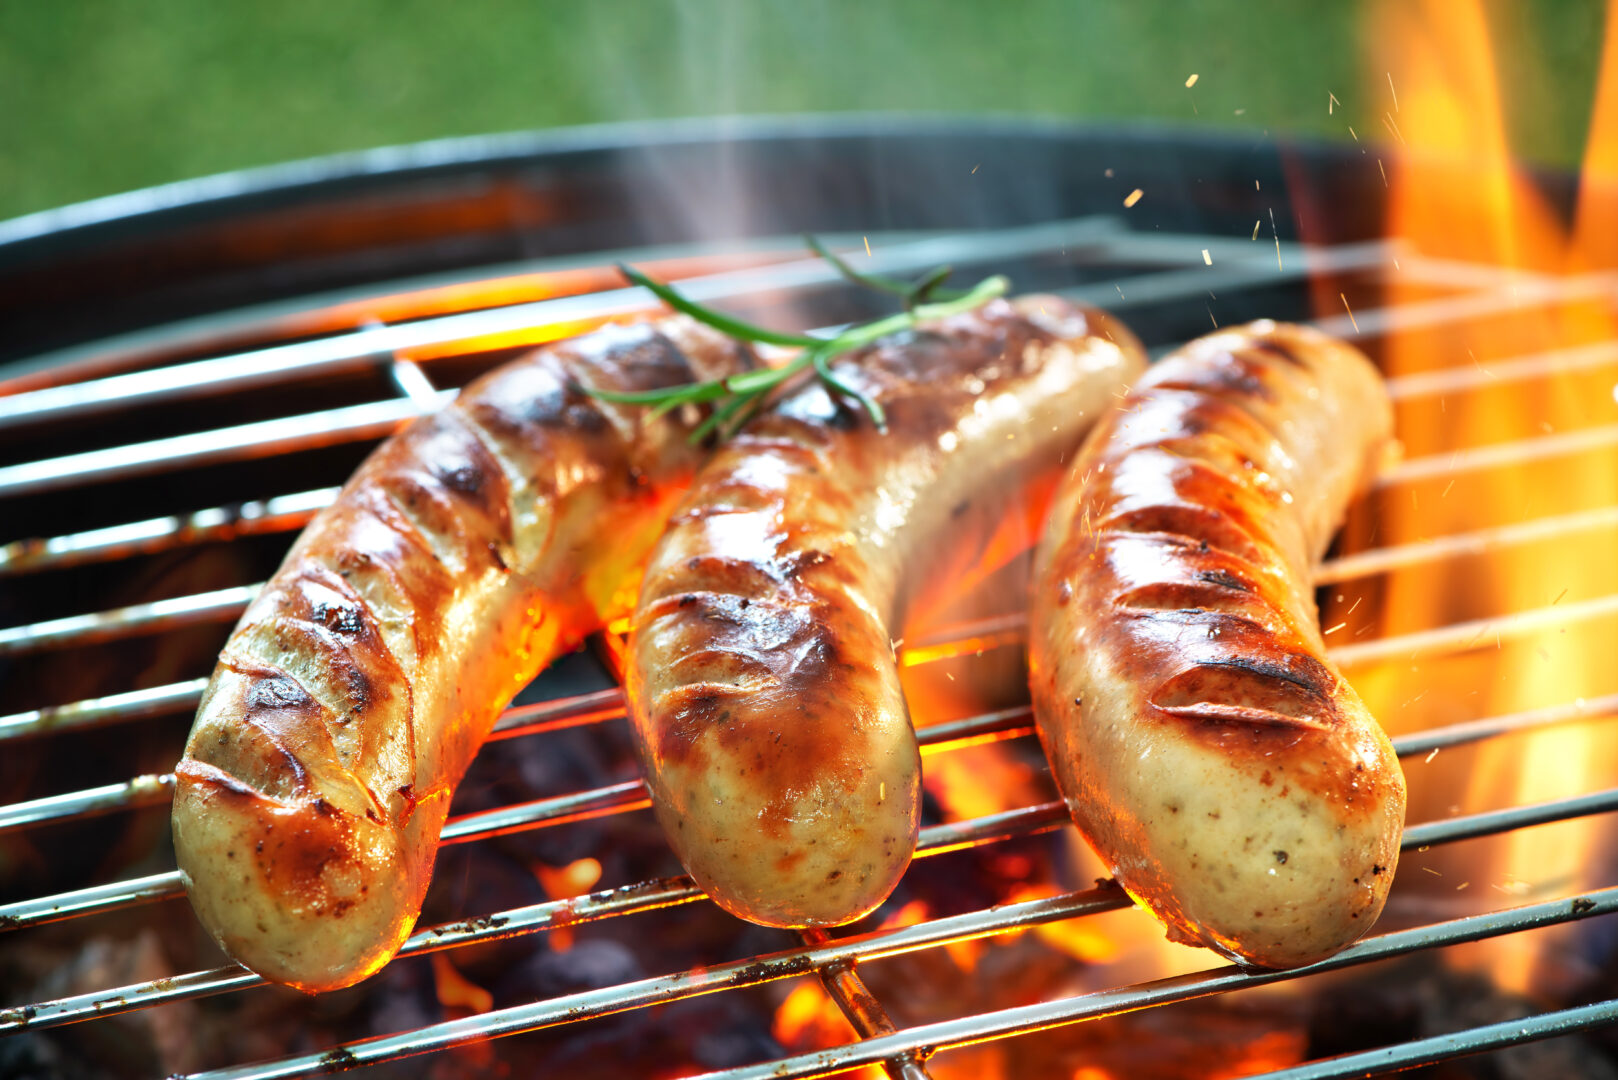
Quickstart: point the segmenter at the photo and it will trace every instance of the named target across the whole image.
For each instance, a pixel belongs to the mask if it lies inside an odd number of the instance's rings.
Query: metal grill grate
[[[1109,1015],[1256,987],[1618,911],[1618,887],[1381,932],[1304,972],[1252,972],[1226,967],[898,1029],[860,981],[857,964],[1128,907],[1119,889],[1103,886],[845,936],[810,933],[782,950],[435,1023],[381,1037],[206,1074],[218,1077],[296,1077],[392,1060],[816,972],[860,1037],[843,1046],[728,1071],[726,1077],[811,1076],[876,1063],[895,1076],[920,1076],[933,1052]],[[265,343],[248,351],[146,367],[151,358],[196,350],[185,328],[104,362],[108,375],[0,398],[0,425],[51,428],[138,406],[146,409],[372,368],[384,375],[391,397],[73,451],[0,467],[0,501],[25,497],[374,439],[446,400],[411,354],[479,355],[503,335],[544,336],[650,307],[637,289],[596,290],[277,344],[275,321],[244,314],[229,332]],[[1157,349],[1172,346],[1214,295],[1292,304],[1277,317],[1303,315],[1309,278],[1354,282],[1371,303],[1317,323],[1331,332],[1368,341],[1397,328],[1436,327],[1615,293],[1611,274],[1558,281],[1439,261],[1387,241],[1325,247],[1131,231],[1119,220],[1093,218],[970,234],[869,236],[876,271],[903,275],[946,261],[965,268],[1032,267],[1017,283],[1031,289],[1078,274],[1087,284],[1058,291],[1115,310]],[[336,494],[323,488],[9,543],[0,552],[0,574],[11,578],[268,535],[289,537]],[[468,910],[460,920],[417,930],[399,959],[603,920],[639,917],[704,898],[687,878],[642,881],[580,897],[500,911]],[[0,658],[65,652],[212,623],[223,633],[258,588],[250,583],[100,612],[53,617],[0,630]],[[796,244],[761,242],[745,256],[705,255],[682,285],[699,299],[810,312],[847,310],[842,284],[822,264],[786,255]],[[1616,595],[1338,645],[1333,656],[1353,675],[1386,664],[1453,653],[1554,627],[1574,628],[1618,612]],[[0,715],[1,753],[26,754],[40,740],[93,740],[116,726],[171,713],[179,730],[204,684],[197,678]],[[1618,507],[1546,516],[1416,543],[1348,551],[1325,563],[1321,586],[1615,526]],[[1391,1071],[1618,1021],[1615,1000],[1270,1073],[1275,1077],[1327,1077]],[[234,965],[4,1008],[0,1034],[44,1029],[217,994],[254,992],[264,981]],[[645,788],[634,780],[452,818],[443,842],[458,844],[645,809]],[[1383,490],[1536,460],[1611,449],[1617,425],[1408,460],[1382,477]],[[0,931],[25,935],[30,928],[179,898],[179,874],[169,871],[0,906]],[[1618,789],[1411,825],[1404,840],[1407,851],[1618,810]],[[1618,694],[1460,722],[1395,740],[1406,760],[1465,744],[1611,717],[1618,712]],[[173,776],[152,776],[0,807],[0,834],[166,804]],[[1560,371],[1618,368],[1618,345],[1605,344],[1494,364],[1487,373],[1451,369],[1396,380],[1390,389],[1400,401],[1546,377]],[[1061,804],[1048,802],[924,829],[919,854],[927,857],[1069,827]],[[494,739],[540,737],[622,716],[621,692],[612,688],[511,709],[500,720]],[[1021,642],[1022,617],[1012,614],[949,627],[905,645],[904,662],[915,665]],[[1020,706],[924,728],[925,760],[983,742],[1031,737],[1030,711]],[[1432,286],[1433,300],[1397,308],[1376,306],[1377,283],[1396,264],[1404,279]]]

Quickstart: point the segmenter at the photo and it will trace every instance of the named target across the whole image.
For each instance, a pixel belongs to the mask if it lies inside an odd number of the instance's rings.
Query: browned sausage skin
[[[630,644],[627,685],[633,724],[660,822],[688,870],[719,904],[743,918],[778,926],[834,925],[860,917],[885,899],[913,854],[919,811],[919,759],[894,660],[895,621],[906,585],[938,565],[937,551],[973,545],[972,524],[996,520],[965,509],[1017,498],[1033,474],[1057,469],[1092,422],[1145,364],[1138,342],[1117,323],[1053,297],[1029,297],[986,307],[882,342],[837,364],[837,374],[882,404],[891,430],[878,434],[863,412],[810,383],[756,418],[704,467],[649,563]]]
[[[1404,780],[1389,740],[1326,656],[1309,580],[1355,490],[1365,482],[1391,437],[1391,407],[1376,371],[1358,351],[1305,328],[1263,322],[1201,338],[1154,366],[1113,415],[1097,427],[1058,494],[1038,558],[1031,639],[1031,683],[1041,738],[1077,824],[1126,889],[1164,923],[1172,940],[1204,945],[1254,966],[1287,967],[1320,960],[1363,934],[1380,914],[1394,872],[1404,813]]]
[[[643,409],[594,400],[577,389],[646,390],[728,375],[754,366],[750,351],[690,320],[616,327],[541,350],[478,379],[441,413],[422,419],[379,447],[305,532],[233,632],[201,703],[177,777],[172,823],[180,867],[198,916],[229,955],[268,978],[314,992],[349,985],[384,965],[409,933],[420,908],[453,789],[502,708],[544,665],[630,605],[636,571],[705,451],[686,445],[694,416],[647,420]]]

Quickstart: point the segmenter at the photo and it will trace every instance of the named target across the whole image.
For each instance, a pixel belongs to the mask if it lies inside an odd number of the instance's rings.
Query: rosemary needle
[[[850,282],[877,291],[886,292],[901,297],[907,310],[931,299],[948,300],[961,298],[965,293],[959,290],[939,290],[939,286],[951,275],[953,269],[947,265],[937,266],[912,283],[884,276],[864,273],[856,270],[842,258],[831,251],[814,235],[805,232],[803,238],[808,246]]]

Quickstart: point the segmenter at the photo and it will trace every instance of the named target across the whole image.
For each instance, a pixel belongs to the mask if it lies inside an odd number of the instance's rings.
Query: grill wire
[[[1618,910],[1618,887],[1373,935],[1303,972],[1252,972],[1231,966],[898,1029],[858,976],[859,963],[1129,907],[1120,889],[1103,882],[1095,888],[847,936],[805,931],[792,949],[472,1015],[311,1053],[195,1075],[248,1078],[295,1077],[387,1061],[814,972],[860,1036],[849,1044],[715,1074],[734,1078],[813,1076],[874,1063],[896,1077],[920,1078],[935,1051],[1599,916]],[[56,423],[123,409],[375,366],[389,377],[394,397],[0,467],[0,499],[377,438],[448,399],[406,353],[429,345],[447,356],[496,335],[651,311],[651,297],[623,287],[435,317],[153,367],[139,347],[125,349],[123,372],[0,399],[0,425]],[[1302,288],[1311,276],[1358,276],[1374,282],[1396,263],[1404,279],[1432,285],[1436,298],[1396,308],[1368,307],[1315,323],[1352,340],[1613,294],[1613,277],[1541,278],[1428,258],[1394,241],[1323,247],[1212,236],[1133,233],[1114,219],[1093,218],[972,234],[871,236],[872,271],[904,275],[941,263],[992,268],[1004,260],[1046,260],[1084,269],[1086,285],[1056,291],[1115,310],[1140,331],[1139,312],[1180,327],[1200,321],[1206,294]],[[336,495],[327,488],[11,544],[0,547],[0,576],[15,576],[266,534],[291,535]],[[400,959],[703,900],[688,878],[655,880],[417,929]],[[0,658],[63,650],[236,619],[259,586],[246,585],[0,630]],[[1273,1078],[1338,1077],[1397,1070],[1583,1030],[1618,1020],[1618,999],[1264,1073]],[[1535,519],[1426,541],[1343,553],[1320,568],[1321,586],[1614,525],[1618,507]],[[42,1029],[263,985],[263,979],[232,965],[0,1010],[0,1035]],[[114,725],[193,708],[206,681],[198,679],[0,715],[0,753],[27,753],[30,739],[89,739]],[[1618,612],[1618,595],[1340,645],[1332,654],[1350,672],[1397,658],[1462,654],[1484,635],[1499,641]],[[452,818],[442,837],[448,845],[641,810],[649,805],[643,784],[633,781]],[[176,871],[0,905],[0,934],[180,897]],[[1617,425],[1406,461],[1382,476],[1382,489],[1618,444]],[[1408,851],[1618,810],[1618,788],[1547,802],[1410,825],[1403,841]],[[166,774],[0,807],[0,834],[168,803],[174,778]],[[1488,371],[1444,370],[1391,381],[1396,400],[1483,386],[1618,364],[1618,344],[1601,344],[1496,363]],[[722,303],[842,288],[824,264],[795,258],[736,269],[719,266],[683,280],[685,291],[701,301]],[[1462,723],[1396,739],[1401,757],[1618,714],[1618,694]],[[921,857],[1069,827],[1061,804],[1045,803],[923,830]],[[508,710],[493,738],[534,737],[622,717],[621,691],[610,689]],[[903,659],[914,664],[1022,640],[1023,620],[1012,615],[950,626],[905,646]],[[1026,705],[929,727],[921,735],[926,758],[981,742],[1032,737]]]

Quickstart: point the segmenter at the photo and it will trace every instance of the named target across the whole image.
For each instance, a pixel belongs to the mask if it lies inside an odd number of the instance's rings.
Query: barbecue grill
[[[1530,319],[1569,305],[1611,303],[1618,280],[1608,269],[1566,278],[1440,258],[1383,232],[1385,188],[1377,160],[1354,148],[1044,124],[873,118],[675,124],[429,144],[175,185],[0,224],[0,532],[0,774],[15,802],[0,808],[1,1058],[19,1069],[67,1059],[51,1040],[151,1010],[270,998],[322,1031],[341,1029],[326,1009],[220,960],[128,978],[60,991],[18,959],[31,940],[52,957],[101,941],[125,960],[161,929],[204,958],[166,841],[170,774],[215,651],[285,547],[377,440],[521,349],[656,307],[610,269],[623,260],[676,280],[690,296],[776,326],[829,327],[872,316],[875,302],[804,251],[798,233],[814,231],[873,271],[904,276],[949,262],[962,280],[990,272],[1115,311],[1156,354],[1209,329],[1260,317],[1308,320],[1383,357],[1390,336]],[[852,1029],[840,1045],[798,1051],[764,1040],[691,1058],[727,1077],[815,1076],[866,1065],[908,1078],[947,1068],[957,1047],[1058,1037],[1083,1022],[1280,985],[1304,996],[1420,960],[1441,967],[1479,941],[1557,939],[1578,958],[1561,1000],[1436,1035],[1382,1033],[1358,1045],[1314,1042],[1272,1077],[1348,1077],[1455,1060],[1580,1032],[1587,1057],[1618,1019],[1601,918],[1618,910],[1618,867],[1591,859],[1577,874],[1435,885],[1426,852],[1618,811],[1618,787],[1572,791],[1547,803],[1483,803],[1423,785],[1424,768],[1494,743],[1518,748],[1611,722],[1618,691],[1570,698],[1554,683],[1524,708],[1494,715],[1457,700],[1392,718],[1415,798],[1394,899],[1376,931],[1334,958],[1300,972],[1245,971],[1196,953],[1196,969],[1104,984],[1099,961],[1082,991],[1002,1001],[911,1023],[904,978],[875,977],[885,963],[944,961],[965,943],[1015,940],[1048,951],[1038,930],[1082,927],[1130,904],[1111,882],[1076,888],[1087,864],[1048,782],[1037,775],[993,812],[962,817],[931,797],[919,858],[893,902],[866,922],[828,934],[738,928],[728,941],[710,936],[719,915],[665,853],[614,865],[613,843],[656,848],[644,785],[619,765],[568,771],[623,745],[615,633],[538,679],[502,718],[450,818],[428,912],[392,967],[341,998],[347,1008],[395,971],[438,984],[439,1014],[405,1013],[392,1027],[196,1062],[209,1077],[293,1077],[475,1050],[492,1039],[546,1030],[534,1054],[573,1054],[611,1072],[628,1014],[689,1007],[769,1017],[786,986],[815,980]],[[1318,580],[1334,656],[1358,686],[1454,658],[1478,665],[1618,617],[1618,595],[1590,595],[1389,630],[1376,617],[1391,574],[1452,573],[1500,550],[1569,551],[1618,529],[1618,507],[1570,502],[1434,537],[1377,539],[1389,505],[1603,454],[1618,444],[1616,422],[1426,453],[1424,433],[1400,428],[1412,451],[1361,501]],[[1001,603],[919,630],[899,647],[908,671],[979,681],[962,716],[917,704],[927,771],[982,748],[1037,761],[1029,707],[1013,688],[1024,627],[1011,570],[982,592]],[[1533,392],[1554,375],[1613,383],[1618,343],[1598,342],[1393,378],[1402,426],[1470,393]],[[495,1004],[474,985],[489,955],[564,947],[594,929],[645,942],[692,934],[697,937],[612,976]],[[543,835],[559,863],[664,867],[660,877],[579,879],[578,894],[492,907],[456,853],[503,840]],[[936,892],[940,881],[999,856],[1007,864],[1046,858],[1065,887],[1040,895]],[[537,783],[512,776],[542,759],[562,763]],[[1548,176],[1542,188],[1564,210],[1574,187]],[[920,898],[924,917],[896,917]]]

